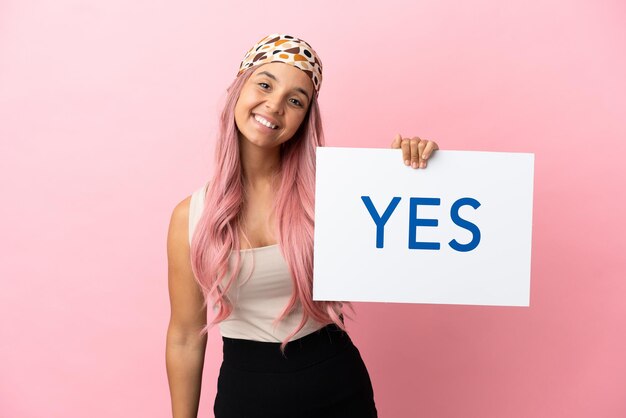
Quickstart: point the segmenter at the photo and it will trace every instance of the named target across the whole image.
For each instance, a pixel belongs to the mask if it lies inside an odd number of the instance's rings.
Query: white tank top
[[[278,245],[240,250],[242,268],[238,276],[227,293],[227,295],[233,304],[233,310],[229,317],[219,323],[221,335],[226,337],[268,342],[280,342],[290,334],[299,324],[302,318],[302,308],[299,302],[296,309],[284,319],[274,326],[273,321],[278,318],[290,300],[293,290],[293,284],[289,270]],[[189,238],[190,244],[196,227],[204,209],[204,203],[208,183],[192,194],[189,215]],[[292,340],[305,336],[321,328],[323,325],[310,318],[301,330],[290,339]],[[235,258],[232,254],[229,260],[230,266],[234,266]]]

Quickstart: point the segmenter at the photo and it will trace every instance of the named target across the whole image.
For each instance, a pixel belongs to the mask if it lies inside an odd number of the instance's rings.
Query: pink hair
[[[238,133],[234,117],[234,109],[243,86],[253,72],[254,66],[238,76],[228,89],[226,101],[221,117],[215,156],[215,170],[205,198],[205,208],[194,232],[191,247],[191,261],[193,271],[203,291],[205,308],[210,298],[218,312],[213,321],[202,329],[201,334],[205,334],[210,327],[226,319],[234,309],[226,294],[240,272],[241,267],[239,231],[244,192]],[[302,124],[292,138],[281,146],[280,182],[274,207],[279,247],[291,273],[294,291],[287,305],[275,323],[282,320],[297,308],[298,301],[303,309],[302,319],[297,328],[281,342],[281,351],[285,349],[287,342],[302,329],[309,317],[322,324],[334,323],[344,331],[341,302],[312,300],[314,212],[315,167],[315,152],[317,146],[323,146],[324,141],[321,117],[315,94]],[[234,269],[228,270],[230,254],[234,255]],[[353,310],[351,303],[345,304]]]

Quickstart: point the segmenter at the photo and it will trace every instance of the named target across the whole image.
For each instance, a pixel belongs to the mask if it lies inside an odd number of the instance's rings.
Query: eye
[[[293,102],[296,106],[300,107],[303,107],[303,105],[298,99],[292,98],[294,99],[289,99],[292,100],[292,104]]]
[[[269,84],[265,83],[266,82],[262,82],[257,85],[261,86],[261,88],[266,89],[270,88],[269,87]]]

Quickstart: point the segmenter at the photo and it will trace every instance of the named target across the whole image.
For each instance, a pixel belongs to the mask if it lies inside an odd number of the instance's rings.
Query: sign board
[[[313,298],[319,300],[518,306],[529,306],[533,188],[534,154],[515,153],[450,151],[436,151],[430,159],[426,169],[413,169],[403,164],[400,149],[378,149],[319,147],[317,151],[315,217],[314,275]]]

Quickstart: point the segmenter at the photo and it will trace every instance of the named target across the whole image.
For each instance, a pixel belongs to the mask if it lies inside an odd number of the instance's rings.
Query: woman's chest
[[[276,244],[277,240],[275,234],[275,226],[273,210],[273,204],[271,199],[261,196],[250,196],[247,200],[242,211],[240,234],[240,243],[241,249],[264,247]]]

